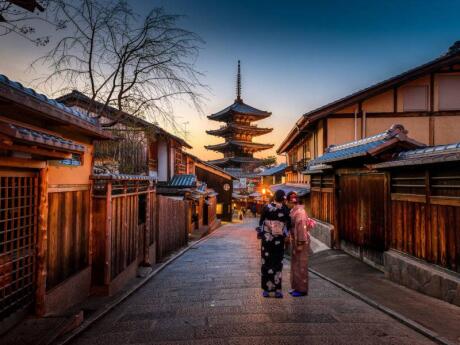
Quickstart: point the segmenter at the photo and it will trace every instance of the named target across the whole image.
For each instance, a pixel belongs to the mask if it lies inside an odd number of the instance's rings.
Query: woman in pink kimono
[[[310,243],[310,236],[309,232],[310,228],[314,226],[315,222],[308,217],[303,205],[299,203],[298,195],[294,192],[290,192],[287,196],[288,206],[292,210],[290,211],[291,223],[291,227],[290,231],[291,237],[292,254],[291,261],[291,289],[290,294],[294,297],[304,296],[308,294],[308,259]]]

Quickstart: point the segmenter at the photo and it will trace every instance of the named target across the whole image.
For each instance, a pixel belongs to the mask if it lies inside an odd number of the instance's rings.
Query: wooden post
[[[41,169],[39,175],[39,214],[38,225],[37,248],[37,276],[36,299],[35,311],[38,316],[44,316],[46,312],[45,300],[46,296],[47,261],[46,263],[47,244],[48,210],[48,167]]]
[[[148,190],[146,196],[146,216],[144,230],[144,255],[143,264],[147,265],[151,264],[149,256],[149,245],[150,241],[151,223],[150,215],[151,209],[151,196],[152,190],[151,192],[150,187],[149,185]]]
[[[105,263],[104,278],[104,282],[106,285],[110,284],[111,276],[111,247],[112,213],[112,182],[108,180],[106,188],[106,215],[105,238]]]
[[[88,240],[88,266],[92,267],[93,256],[94,246],[93,241],[94,237],[93,230],[93,199],[94,181],[90,179],[89,198],[89,219]]]

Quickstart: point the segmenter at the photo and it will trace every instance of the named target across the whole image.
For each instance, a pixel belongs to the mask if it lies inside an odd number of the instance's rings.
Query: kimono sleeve
[[[268,210],[268,206],[266,205],[265,205],[262,211],[259,222],[259,226],[261,226],[265,223],[264,222],[267,217]]]
[[[294,225],[295,229],[294,228],[295,233],[295,237],[296,241],[300,242],[304,242],[308,241],[308,228],[307,217],[303,216],[301,216],[297,218]]]

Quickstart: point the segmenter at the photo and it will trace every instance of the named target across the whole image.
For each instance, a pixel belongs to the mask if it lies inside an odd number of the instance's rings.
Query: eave
[[[245,133],[254,136],[264,135],[273,131],[273,128],[260,128],[262,127],[244,125],[233,123],[231,123],[223,127],[213,130],[206,130],[207,134],[221,137],[226,134],[237,133]]]
[[[209,145],[205,146],[206,149],[218,151],[224,151],[230,147],[245,148],[251,151],[256,151],[268,149],[272,148],[275,145],[271,144],[265,144],[257,143],[242,141],[230,141],[219,144],[213,145]]]
[[[11,81],[4,76],[0,75],[0,110],[3,116],[17,119],[19,114],[32,119],[34,118],[38,121],[48,121],[59,126],[71,126],[73,129],[86,135],[98,139],[110,139],[112,136],[101,128],[100,124],[94,119],[70,108],[41,94],[36,93],[33,89],[26,88],[19,83]]]

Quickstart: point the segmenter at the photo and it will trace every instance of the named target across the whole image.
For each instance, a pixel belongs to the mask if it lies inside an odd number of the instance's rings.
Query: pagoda
[[[255,152],[272,148],[274,144],[265,144],[253,142],[251,138],[272,132],[273,128],[261,128],[251,123],[257,121],[267,118],[271,116],[270,112],[259,110],[244,103],[241,97],[241,74],[240,61],[238,61],[237,88],[237,96],[233,104],[226,108],[214,114],[208,116],[208,119],[225,123],[224,125],[217,129],[213,130],[206,130],[208,134],[224,138],[225,142],[218,144],[205,146],[206,149],[223,153],[224,157],[219,159],[208,162],[223,168],[235,168],[240,169],[244,172],[249,172],[255,168],[261,160],[253,157]]]

